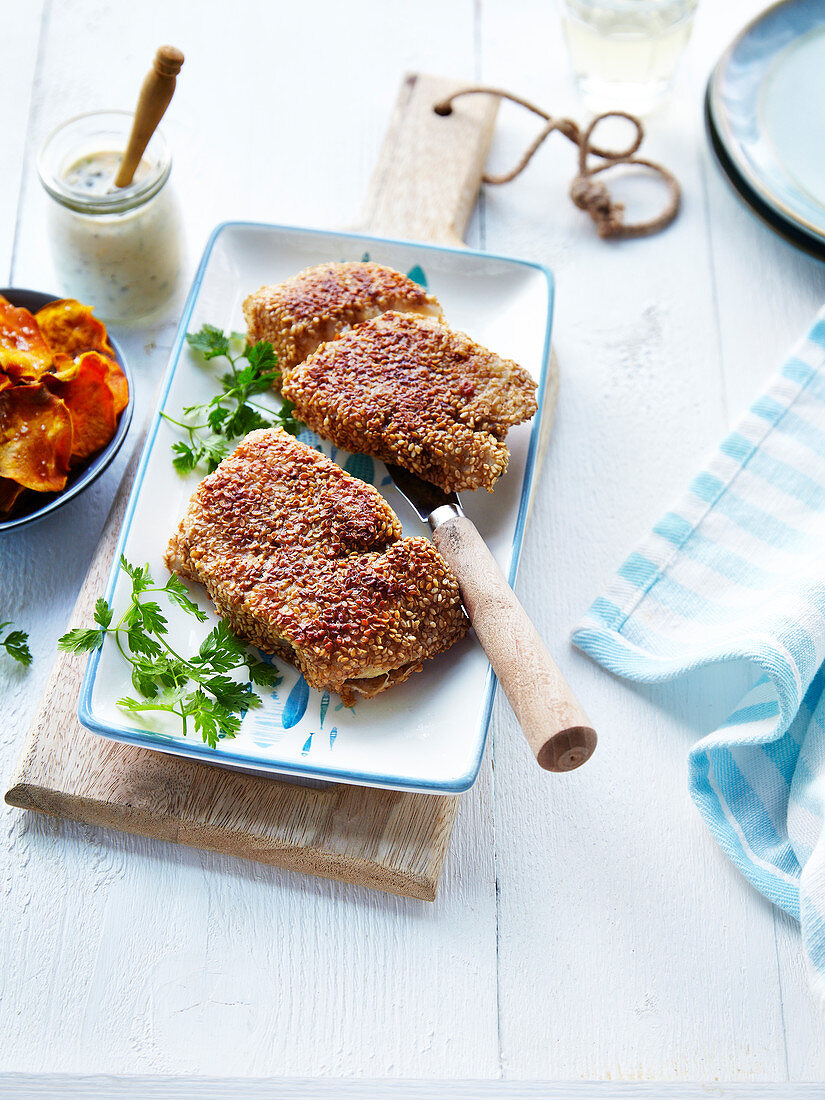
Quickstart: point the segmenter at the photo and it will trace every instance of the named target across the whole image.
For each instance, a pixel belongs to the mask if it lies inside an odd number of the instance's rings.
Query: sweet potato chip
[[[107,444],[115,433],[116,427],[115,400],[107,382],[108,367],[102,356],[94,354],[83,356],[74,377],[67,381],[54,384],[55,391],[63,399],[70,413],[73,432],[71,451],[72,462],[87,458]]]
[[[14,385],[0,393],[0,477],[11,479],[22,486],[40,491],[59,491],[65,487],[72,450],[72,418],[64,402],[49,391],[43,383]]]
[[[129,400],[129,388],[126,376],[118,364],[114,361],[110,361],[110,365],[106,380],[114,399],[114,406],[116,415],[118,415],[127,407]]]
[[[18,497],[25,491],[23,486],[9,478],[0,477],[0,516],[7,516],[12,510],[17,501]]]
[[[109,342],[106,327],[101,321],[93,316],[92,308],[73,299],[66,299],[52,302],[40,309],[35,317],[45,340],[52,352],[62,352],[73,357],[79,352],[89,349],[103,352],[110,355],[115,354]]]
[[[114,399],[114,410],[117,417],[126,407],[129,400],[129,389],[126,377],[117,361],[108,355],[94,351],[84,351],[72,359],[63,353],[57,353],[53,371],[44,375],[43,379],[56,394],[60,395],[61,389],[58,384],[51,385],[51,383],[69,382],[76,377],[83,361],[87,359],[103,366],[105,373],[105,379]]]
[[[55,379],[59,381],[69,381],[78,373],[79,361],[62,352],[59,352],[54,355],[52,371],[43,376],[43,381],[48,383],[51,379]]]
[[[110,356],[92,351],[87,351],[76,357],[75,362],[79,365],[87,360],[93,360],[103,365],[106,372],[106,381],[114,399],[114,410],[117,417],[127,406],[129,398],[129,389],[126,377],[116,360]]]
[[[21,380],[36,380],[52,366],[52,353],[38,326],[34,317],[28,310],[15,307],[0,295],[0,369],[15,382]]]

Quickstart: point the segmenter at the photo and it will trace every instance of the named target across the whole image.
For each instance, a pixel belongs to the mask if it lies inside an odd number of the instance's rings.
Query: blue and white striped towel
[[[801,922],[804,946],[819,993],[825,995],[825,463],[825,309],[764,393],[753,405],[686,492],[620,568],[605,596],[596,600],[572,638],[578,647],[616,674],[642,682],[663,681],[715,662],[750,660],[763,674],[727,720],[693,747],[689,761],[689,789],[705,821],[722,848],[757,889]]]

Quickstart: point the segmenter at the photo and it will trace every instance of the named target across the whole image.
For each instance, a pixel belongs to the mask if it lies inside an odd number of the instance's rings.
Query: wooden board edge
[[[143,818],[133,807],[121,806],[79,796],[65,797],[49,789],[17,778],[5,793],[5,802],[15,808],[103,828],[196,848],[277,867],[284,870],[313,875],[428,902],[435,902],[442,869],[460,800],[458,796],[445,796],[444,801],[450,810],[442,819],[436,856],[424,874],[407,873],[382,863],[328,852],[319,854],[315,849],[311,855],[301,846],[275,845],[263,838],[252,838],[243,833],[243,852],[236,849],[236,836],[224,827],[163,823],[155,816]]]

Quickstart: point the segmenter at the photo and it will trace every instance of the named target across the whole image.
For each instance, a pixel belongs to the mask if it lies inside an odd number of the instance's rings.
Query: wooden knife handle
[[[176,79],[184,60],[184,54],[174,46],[161,46],[157,51],[152,69],[146,77],[142,86],[129,140],[115,180],[115,187],[122,188],[130,184],[146,148],[170,102],[175,90]]]
[[[447,519],[434,528],[433,540],[458,580],[464,605],[477,636],[507,697],[540,766],[558,772],[573,770],[587,761],[595,749],[597,736],[589,721],[473,523],[464,515]]]

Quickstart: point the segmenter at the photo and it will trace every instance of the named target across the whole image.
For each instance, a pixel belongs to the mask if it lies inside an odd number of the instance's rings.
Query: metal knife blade
[[[464,513],[459,499],[455,492],[448,493],[402,467],[387,463],[386,468],[395,486],[412,507],[422,521],[428,522],[433,531],[441,520]],[[443,513],[439,509],[447,509]]]

